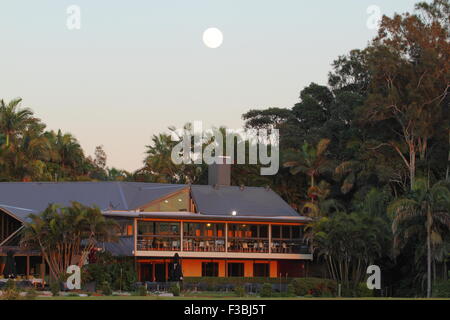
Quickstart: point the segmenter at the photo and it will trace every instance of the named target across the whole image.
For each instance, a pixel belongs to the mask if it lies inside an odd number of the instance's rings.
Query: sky
[[[298,101],[299,91],[312,82],[326,84],[332,61],[354,48],[364,48],[376,34],[376,30],[367,26],[376,13],[367,9],[373,5],[377,6],[382,14],[390,15],[413,10],[415,1],[411,0],[318,0],[133,0],[70,0],[0,0],[0,98],[7,100],[18,97],[23,99],[22,106],[31,108],[50,130],[61,129],[74,135],[80,142],[87,155],[93,155],[96,145],[102,145],[108,156],[107,165],[132,171],[142,167],[146,146],[151,143],[151,135],[167,131],[168,126],[182,127],[185,122],[202,121],[204,128],[223,126],[233,129],[243,128],[242,114],[251,109],[274,107],[290,108]],[[203,32],[209,27],[216,27],[223,32],[223,44],[215,49],[206,47],[202,39]],[[73,4],[80,8],[80,29],[69,30],[67,8]]]

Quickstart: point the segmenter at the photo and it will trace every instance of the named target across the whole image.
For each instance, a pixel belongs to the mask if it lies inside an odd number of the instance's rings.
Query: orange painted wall
[[[187,259],[183,259],[182,265],[183,271],[183,275],[186,277],[201,277],[202,275],[202,263],[205,262],[214,262],[218,263],[219,270],[218,271],[218,276],[220,277],[224,277],[225,275],[225,261],[221,260],[213,260]]]
[[[182,265],[183,271],[183,275],[186,277],[202,277],[202,262],[217,262],[219,267],[218,274],[219,277],[225,277],[226,273],[226,265],[224,260],[209,260],[191,259],[183,259]],[[244,263],[244,277],[253,277],[253,261],[249,260],[228,260],[228,263]],[[277,261],[260,261],[263,262],[270,263],[270,277],[278,278],[278,265]]]
[[[270,277],[272,278],[276,278],[278,275],[278,265],[277,261],[270,261]]]
[[[202,273],[202,260],[193,260],[183,259],[182,263],[183,275],[185,277],[201,277]]]
[[[199,259],[182,259],[182,265],[183,273],[184,277],[202,277],[202,262],[217,262],[219,267],[218,274],[219,277],[225,277],[226,273],[226,265],[225,260]],[[227,263],[244,263],[244,277],[253,277],[253,266],[254,262],[251,260],[228,260]],[[274,278],[278,277],[278,261],[258,261],[261,263],[270,263],[270,277]],[[165,260],[157,259],[142,259],[137,262],[148,262],[155,261],[162,262]],[[139,264],[138,269],[139,271]]]

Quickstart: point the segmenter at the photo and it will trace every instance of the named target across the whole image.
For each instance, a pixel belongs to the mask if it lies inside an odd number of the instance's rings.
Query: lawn
[[[144,296],[91,296],[87,297],[65,296],[36,297],[37,300],[307,300],[358,300],[450,300],[450,298],[436,298],[432,299],[422,298],[385,298],[379,297],[357,298],[320,298],[290,297],[280,297],[262,298],[257,296],[235,297],[237,296],[218,294],[205,294],[192,295],[173,297],[158,296],[154,295]]]

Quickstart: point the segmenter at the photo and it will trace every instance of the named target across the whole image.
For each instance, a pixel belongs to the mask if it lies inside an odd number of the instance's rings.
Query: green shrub
[[[296,296],[295,288],[293,284],[292,283],[288,284],[287,291],[287,293],[288,297],[292,297]]]
[[[147,296],[147,289],[145,285],[142,285],[138,287],[137,294],[140,296]]]
[[[53,281],[50,285],[50,290],[53,296],[59,296],[60,292],[60,285],[59,281]]]
[[[3,293],[0,297],[1,300],[18,300],[22,299],[20,292],[17,287],[15,281],[11,280],[8,280],[3,291]]]
[[[234,288],[234,292],[237,297],[244,297],[245,295],[245,291],[244,287],[239,285]]]
[[[364,281],[363,283],[359,283],[356,287],[355,292],[355,296],[358,297],[373,297],[374,295],[374,290],[372,290],[368,288],[366,283]]]
[[[82,270],[82,282],[85,284],[94,281],[99,284],[101,284],[106,281],[110,284],[111,288],[115,290],[123,290],[128,291],[132,290],[134,283],[137,281],[134,263],[131,259],[114,257],[108,252],[97,253],[97,261],[93,263],[84,266]]]
[[[173,283],[175,284],[172,284],[170,288],[170,292],[175,296],[180,296],[180,287],[178,283]]]
[[[109,296],[112,295],[112,291],[110,283],[106,281],[105,281],[101,283],[100,290],[101,291],[103,295]]]
[[[73,292],[66,295],[69,297],[79,297],[79,294],[75,293],[74,294]]]
[[[26,299],[32,300],[36,299],[37,295],[37,292],[35,288],[31,288],[26,291]]]
[[[435,283],[434,282],[433,291],[433,297],[446,298],[450,298],[450,280],[444,281],[446,280],[442,280]]]
[[[262,286],[260,293],[260,296],[263,297],[271,297],[273,294],[272,289],[272,285],[269,283],[264,283]]]
[[[256,277],[202,277],[187,277],[183,278],[184,285],[195,284],[203,284],[206,291],[218,291],[220,287],[226,284],[237,286],[242,286],[247,283],[257,283],[261,284],[266,283],[288,283],[293,280],[284,278],[282,279],[278,278]]]
[[[335,281],[329,279],[313,278],[295,278],[292,282],[294,289],[295,295],[300,296],[312,295],[317,297],[324,296],[335,296],[337,291],[337,286]]]

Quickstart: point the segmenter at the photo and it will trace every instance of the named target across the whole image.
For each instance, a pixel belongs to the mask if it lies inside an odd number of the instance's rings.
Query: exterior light
[[[168,200],[163,201],[166,203],[168,203]]]
[[[180,198],[177,200],[180,202],[183,200]]]
[[[237,212],[236,211],[232,211],[231,215],[232,214],[234,216],[238,215],[237,214]]]
[[[209,223],[208,222],[207,227],[211,227],[211,224]]]

